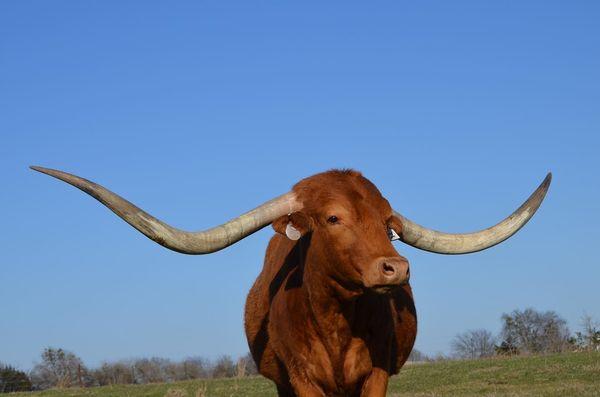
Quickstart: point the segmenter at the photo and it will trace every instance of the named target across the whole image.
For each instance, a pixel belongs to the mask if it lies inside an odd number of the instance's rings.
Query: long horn
[[[93,182],[65,172],[35,166],[31,166],[33,170],[52,176],[76,187],[95,198],[132,226],[152,240],[171,250],[187,254],[205,254],[214,252],[231,245],[266,226],[278,217],[288,214],[297,210],[299,206],[294,194],[290,192],[271,200],[252,210],[219,226],[204,231],[194,232],[183,231],[167,225],[116,194]]]
[[[426,228],[404,217],[396,211],[395,215],[402,221],[402,232],[399,238],[404,242],[419,249],[442,254],[462,254],[476,252],[489,248],[502,242],[510,237],[526,224],[535,213],[541,204],[550,186],[552,174],[548,173],[542,183],[522,205],[508,217],[499,223],[487,229],[472,233],[458,234],[445,233]]]

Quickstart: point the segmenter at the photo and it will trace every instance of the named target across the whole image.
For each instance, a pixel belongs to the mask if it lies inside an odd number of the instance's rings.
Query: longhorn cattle
[[[268,202],[220,226],[200,232],[185,232],[165,224],[102,186],[68,173],[39,167],[31,167],[37,171],[50,175],[71,184],[94,197],[146,236],[169,249],[188,254],[207,254],[229,246],[269,224],[276,230],[267,248],[263,269],[250,291],[245,306],[245,327],[250,350],[261,374],[275,382],[280,396],[385,396],[389,376],[397,373],[409,356],[415,340],[417,328],[416,314],[410,283],[409,262],[395,251],[391,241],[397,239],[417,248],[441,254],[462,254],[483,250],[501,242],[513,235],[533,216],[543,200],[551,182],[550,173],[533,194],[510,216],[491,228],[468,234],[448,234],[425,228],[396,213],[373,183],[354,170],[333,170],[312,176],[297,183],[290,192]]]

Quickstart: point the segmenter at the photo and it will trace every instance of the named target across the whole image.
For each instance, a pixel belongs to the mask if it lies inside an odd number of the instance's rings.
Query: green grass
[[[398,376],[392,377],[387,395],[392,397],[417,396],[428,397],[447,396],[600,396],[600,352],[594,353],[571,353],[543,356],[502,358],[468,361],[455,361],[406,365]],[[252,396],[276,396],[275,390],[271,382],[261,377],[239,379],[222,379],[136,386],[118,386],[83,389],[52,390],[33,393],[19,393],[15,395],[26,397],[56,397],[61,396],[82,397],[188,397],[205,396],[209,397]]]
[[[483,360],[445,362],[428,364],[420,364],[405,366],[399,375],[393,378],[387,394],[394,397],[407,396],[532,396],[600,396],[600,352],[593,353],[570,353],[529,357],[498,358]]]

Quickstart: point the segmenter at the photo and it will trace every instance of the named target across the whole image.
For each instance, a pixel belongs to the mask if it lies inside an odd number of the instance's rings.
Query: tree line
[[[123,360],[115,362],[105,362],[96,368],[89,369],[78,356],[72,352],[63,349],[50,347],[43,350],[40,362],[28,373],[8,365],[0,364],[0,393],[7,392],[38,390],[52,388],[89,387],[122,384],[168,383],[178,381],[197,379],[252,376],[257,374],[257,368],[249,353],[234,361],[230,356],[225,355],[213,361],[200,357],[193,357],[178,361],[158,357]],[[541,354],[569,351],[595,350],[600,351],[600,325],[587,315],[582,318],[580,331],[572,333],[567,326],[567,322],[554,311],[539,311],[529,308],[524,310],[516,310],[501,317],[502,325],[500,333],[495,336],[490,331],[483,329],[470,330],[456,335],[451,344],[452,356],[441,355],[431,358],[414,349],[409,360],[414,361],[428,361],[440,359],[475,359],[489,357],[496,355]]]
[[[234,361],[229,355],[224,355],[215,360],[210,360],[200,357],[192,357],[177,361],[159,357],[122,360],[115,362],[105,362],[96,368],[88,368],[75,353],[59,348],[48,347],[44,349],[41,355],[41,361],[37,363],[29,373],[17,369],[11,366],[0,364],[0,393],[36,390],[43,390],[51,388],[89,387],[122,384],[168,383],[187,380],[215,378],[252,376],[258,373],[252,357],[248,353]]]
[[[498,336],[485,329],[476,329],[457,334],[451,342],[451,356],[441,354],[432,358],[414,349],[409,360],[414,361],[433,361],[441,359],[473,359],[484,358],[501,355],[538,354],[558,353],[568,351],[600,351],[600,324],[585,314],[581,319],[581,330],[573,333],[569,330],[566,320],[554,311],[538,311],[531,308],[516,310],[510,313],[504,313],[501,317],[501,330]]]

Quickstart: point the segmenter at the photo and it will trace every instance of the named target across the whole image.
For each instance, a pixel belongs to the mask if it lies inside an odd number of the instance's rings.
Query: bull
[[[463,254],[484,250],[505,240],[518,231],[535,213],[543,201],[551,182],[550,173],[535,191],[513,214],[494,226],[474,233],[460,234],[445,233],[425,228],[396,212],[372,182],[354,170],[332,170],[309,177],[294,185],[291,191],[219,226],[200,232],[182,231],[166,224],[98,184],[65,172],[39,167],[31,168],[64,181],[91,195],[147,237],[167,248],[184,254],[207,254],[228,247],[271,223],[276,233],[269,242],[262,270],[248,294],[245,307],[245,329],[249,347],[260,373],[274,382],[280,396],[385,396],[390,375],[397,374],[411,352],[417,332],[417,319],[410,283],[409,262],[395,250],[391,241],[398,240],[419,249],[442,254]]]

